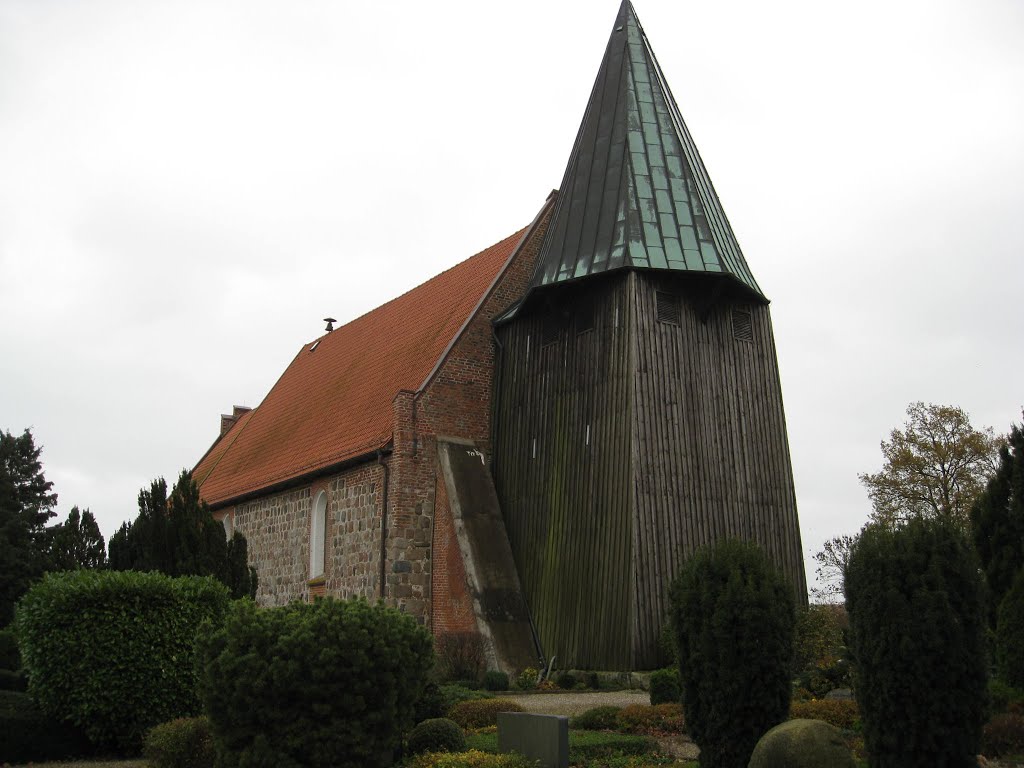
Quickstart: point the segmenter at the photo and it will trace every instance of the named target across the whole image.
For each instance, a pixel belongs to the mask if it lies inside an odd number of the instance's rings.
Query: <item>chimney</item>
[[[233,405],[232,415],[222,414],[220,417],[220,436],[223,437],[237,422],[240,417],[252,409],[249,407]]]

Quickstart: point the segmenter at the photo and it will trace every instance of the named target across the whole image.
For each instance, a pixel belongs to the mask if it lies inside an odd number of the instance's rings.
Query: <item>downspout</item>
[[[491,329],[496,348],[496,372],[491,407],[491,433],[492,437],[491,466],[492,480],[497,477],[495,458],[497,454],[496,447],[498,443],[497,439],[497,402],[503,377],[504,363],[504,346],[496,331],[496,327],[492,322]],[[520,580],[520,589],[530,626],[531,633],[538,659],[542,668],[546,668],[548,665],[530,607]],[[497,482],[495,482],[495,491],[497,491]]]
[[[389,469],[383,458],[383,452],[378,448],[377,453],[377,462],[383,471],[383,482],[381,527],[379,591],[379,600],[384,600],[386,573],[386,550],[388,507]]]

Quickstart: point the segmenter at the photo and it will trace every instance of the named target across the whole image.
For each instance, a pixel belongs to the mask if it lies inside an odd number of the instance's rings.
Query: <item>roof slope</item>
[[[560,189],[561,193],[539,256],[531,288],[625,267],[662,269],[730,275],[763,300],[763,295],[747,265],[701,159],[629,0],[623,0]]]
[[[400,390],[418,390],[510,258],[523,235],[524,229],[391,301],[304,346],[259,406],[245,415],[207,453],[193,472],[204,499],[215,506],[380,449],[391,441],[393,426],[392,400]]]

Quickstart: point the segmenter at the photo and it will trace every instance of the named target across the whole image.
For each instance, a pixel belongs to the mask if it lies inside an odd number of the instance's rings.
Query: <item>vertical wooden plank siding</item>
[[[616,279],[591,281],[585,296],[562,289],[554,306],[539,306],[497,330],[502,347],[495,419],[495,481],[523,588],[546,654],[558,657],[559,667],[626,669],[631,665],[631,594],[628,573],[632,548],[630,534],[630,425],[627,396],[631,381],[627,353],[625,275]],[[594,329],[584,331],[578,326],[588,307],[593,307]],[[545,343],[545,325],[554,322],[559,330],[553,341],[549,324]]]
[[[651,533],[637,536],[633,562],[636,573],[636,629],[633,639],[636,666],[642,668],[656,665],[656,642],[668,605],[668,588],[683,562],[697,547],[730,535],[756,541],[788,577],[799,600],[805,600],[806,589],[792,472],[770,316],[768,306],[723,299],[706,310],[690,285],[672,278],[641,272],[636,275],[635,313],[636,341],[636,406],[633,413],[633,439],[638,458],[635,488],[635,529]],[[672,295],[681,302],[681,324],[659,322],[656,309],[658,290]],[[734,335],[732,314],[734,307],[750,311],[753,325],[753,341],[738,340]]]
[[[643,669],[657,666],[657,640],[667,608],[669,586],[686,558],[700,546],[731,536],[757,541],[790,579],[800,601],[806,589],[790,457],[768,306],[726,296],[709,305],[709,283],[662,273],[629,271],[546,290],[513,321],[497,329],[502,348],[495,408],[494,477],[523,588],[545,651],[563,668]],[[680,305],[679,322],[658,321],[657,292],[674,296]],[[732,309],[750,311],[753,334],[749,341],[735,338]],[[579,320],[592,306],[594,329],[581,331]]]

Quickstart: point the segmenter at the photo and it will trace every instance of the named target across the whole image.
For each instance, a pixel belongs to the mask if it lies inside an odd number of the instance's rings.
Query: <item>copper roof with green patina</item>
[[[764,297],[745,260],[707,172],[629,0],[623,0],[562,183],[556,208],[538,259],[531,287],[538,287],[626,267],[720,274],[733,277],[760,298]]]

